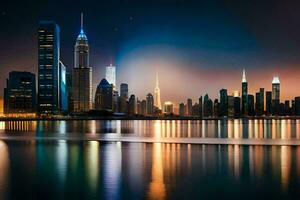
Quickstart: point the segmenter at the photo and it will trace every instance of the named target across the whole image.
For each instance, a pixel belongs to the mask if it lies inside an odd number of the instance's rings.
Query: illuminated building
[[[274,115],[278,115],[279,113],[280,96],[280,82],[278,77],[276,76],[274,76],[272,82],[272,114]]]
[[[113,87],[111,83],[110,85],[106,79],[102,79],[97,88],[95,96],[95,109],[98,110],[107,110],[112,111],[113,107]]]
[[[158,74],[156,74],[156,80],[155,95],[155,105],[160,111],[161,109],[161,103],[160,90],[159,85]]]
[[[128,106],[128,113],[131,115],[135,115],[136,113],[136,102],[135,95],[131,95],[129,99]]]
[[[59,83],[60,93],[59,91],[60,96],[59,101],[60,99],[60,111],[63,112],[67,112],[68,110],[69,98],[68,93],[67,80],[66,73],[66,68],[64,64],[60,61],[59,70]]]
[[[18,117],[19,116],[23,117],[27,115],[34,116],[36,111],[36,85],[35,74],[28,72],[20,72],[14,71],[9,73],[9,77],[7,80],[7,84],[5,89],[4,87],[4,114],[7,116],[14,116]]]
[[[2,98],[0,96],[0,117],[3,116],[4,103]]]
[[[113,85],[114,90],[116,86],[116,67],[111,64],[110,65],[106,67],[106,79],[110,84],[114,84]]]
[[[41,114],[54,114],[59,112],[59,96],[60,98],[59,89],[59,70],[60,48],[60,30],[57,24],[51,21],[42,21],[39,23],[38,36],[38,112]]]
[[[73,84],[73,103],[74,109],[73,111],[78,113],[82,112],[86,112],[92,109],[92,69],[89,64],[89,48],[87,36],[85,34],[83,28],[83,15],[81,15],[81,29],[76,41],[74,53],[74,57],[75,65],[73,69],[72,86]]]
[[[234,90],[236,91],[233,91],[233,96],[235,97],[239,97],[240,95],[239,91],[238,90]]]
[[[248,109],[249,111],[248,106],[248,84],[246,78],[245,70],[243,70],[242,83],[242,114],[243,116],[247,116],[248,114]]]
[[[146,101],[147,107],[146,105],[147,109],[147,115],[153,115],[154,113],[154,99],[152,94],[150,92],[149,94],[147,94]]]
[[[272,92],[270,91],[266,91],[266,115],[270,115],[272,112]]]
[[[187,103],[186,108],[187,109],[186,112],[187,116],[191,116],[192,114],[192,110],[193,104],[192,103],[192,99],[187,99]]]
[[[128,96],[128,84],[124,83],[121,83],[120,86],[120,95],[121,97],[125,97],[127,100]]]
[[[228,114],[228,99],[227,90],[225,89],[221,89],[220,92],[220,106],[219,115],[222,116],[227,116]]]
[[[168,101],[167,100],[164,104],[164,113],[168,115],[175,113],[174,112],[174,106],[172,102]]]

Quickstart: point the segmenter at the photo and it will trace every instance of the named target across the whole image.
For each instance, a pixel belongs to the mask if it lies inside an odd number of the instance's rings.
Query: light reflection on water
[[[8,135],[20,135],[33,134],[44,137],[51,136],[67,136],[78,135],[82,136],[89,135],[131,136],[136,137],[170,138],[218,138],[241,139],[300,139],[300,120],[287,119],[277,120],[273,119],[271,120],[255,119],[253,120],[239,119],[233,120],[104,120],[70,121],[12,121],[0,122],[0,133]],[[16,133],[23,133],[21,134],[14,134]]]
[[[0,141],[0,197],[20,198],[31,197],[30,195],[44,191],[50,190],[47,197],[56,198],[70,197],[75,198],[89,198],[118,199],[122,198],[135,199],[147,198],[152,199],[172,199],[217,197],[221,198],[238,197],[242,196],[247,199],[253,199],[297,197],[300,193],[299,189],[300,179],[300,146],[257,146],[168,144],[155,143],[151,144],[139,143],[122,143],[118,142],[102,143],[97,141],[75,142],[62,141],[52,142],[6,142]],[[27,162],[34,159],[36,162]]]

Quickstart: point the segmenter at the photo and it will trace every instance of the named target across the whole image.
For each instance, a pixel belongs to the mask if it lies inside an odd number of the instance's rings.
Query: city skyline
[[[139,32],[137,28],[145,28],[149,27],[143,22],[149,22],[149,15],[138,12],[133,12],[127,7],[112,20],[109,13],[108,19],[115,23],[117,28],[112,26],[110,30],[105,31],[107,25],[93,9],[77,8],[66,20],[58,14],[48,12],[52,5],[42,13],[34,13],[34,17],[28,18],[27,27],[23,27],[25,31],[30,33],[23,36],[33,38],[29,40],[22,40],[18,35],[12,34],[8,36],[7,29],[2,33],[7,39],[3,42],[4,46],[9,47],[7,41],[13,42],[18,41],[20,47],[13,49],[15,45],[0,53],[1,65],[1,83],[4,84],[9,72],[13,70],[18,71],[29,71],[37,74],[36,49],[36,42],[35,38],[38,20],[53,19],[61,27],[61,50],[62,59],[68,69],[73,67],[73,47],[79,27],[78,20],[80,11],[85,11],[86,20],[85,27],[87,31],[91,48],[90,62],[93,69],[93,94],[95,93],[97,84],[105,77],[105,67],[111,63],[117,66],[117,87],[124,82],[129,84],[129,94],[134,94],[138,97],[143,97],[149,92],[153,93],[154,78],[157,71],[162,78],[160,82],[160,89],[163,94],[161,97],[162,101],[184,102],[188,96],[194,100],[199,96],[208,93],[210,97],[217,98],[219,89],[223,87],[230,93],[237,90],[241,91],[239,84],[240,80],[240,71],[244,68],[246,69],[249,88],[249,93],[254,94],[261,87],[271,91],[271,82],[274,75],[279,75],[281,82],[282,99],[290,99],[298,95],[297,84],[300,78],[300,71],[295,50],[291,41],[287,42],[284,48],[286,53],[272,50],[264,46],[256,49],[257,40],[252,40],[239,23],[246,18],[245,15],[229,23],[232,18],[229,14],[235,13],[235,6],[228,9],[221,8],[217,3],[199,3],[193,2],[182,11],[186,13],[188,9],[191,13],[185,17],[180,14],[174,14],[176,10],[172,3],[169,7],[163,3],[162,7],[166,12],[166,19],[161,20],[169,25],[165,28],[165,34],[160,34],[161,25],[156,18],[151,21],[150,33]],[[204,25],[212,35],[210,39],[208,32],[203,29],[194,31],[200,35],[190,35],[188,28],[186,33],[179,31],[179,36],[170,32],[174,29],[169,18],[180,19],[196,27],[200,25],[190,18],[196,11],[188,8],[194,6],[202,9],[207,7],[211,8],[212,14],[206,13],[198,17],[202,23],[206,21],[209,25]],[[19,22],[10,13],[17,9],[8,4],[4,6],[0,22],[12,30],[16,30],[10,26]],[[292,26],[298,21],[298,15],[294,14],[293,6],[298,7],[292,3],[281,3],[291,9],[292,14],[285,16],[292,20]],[[128,21],[121,30],[119,19],[123,13]],[[155,4],[140,3],[136,5],[141,8],[149,7],[152,12]],[[268,14],[277,16],[274,10],[282,4],[275,3]],[[290,34],[291,26],[282,34],[285,41]],[[216,27],[220,27],[222,37],[217,37],[214,32]],[[112,9],[113,5],[104,2],[104,8]],[[275,37],[282,36],[269,32],[263,33]],[[101,29],[96,25],[94,18],[100,21]],[[221,26],[221,16],[225,18],[224,26]],[[125,40],[121,42],[123,33],[127,33]],[[231,38],[235,35],[239,35],[236,42]],[[166,33],[170,34],[170,39],[164,38]],[[21,57],[15,59],[12,52]],[[213,40],[215,39],[220,42],[219,46]],[[162,11],[158,11],[158,16],[162,16]],[[226,39],[230,39],[231,44],[225,42]],[[129,34],[132,27],[135,33]],[[246,20],[245,26],[251,26]],[[293,50],[288,51],[289,44]],[[193,38],[195,45],[190,43]],[[209,39],[206,44],[203,39]],[[10,20],[13,24],[6,24]],[[236,6],[245,8],[240,4]],[[4,97],[2,90],[0,96]],[[103,42],[107,37],[111,38]],[[141,82],[145,83],[141,88]],[[255,10],[259,8],[250,7]],[[30,50],[23,51],[29,47]],[[268,6],[262,3],[263,7]],[[104,31],[100,34],[99,30]],[[109,31],[114,34],[108,34]],[[155,31],[159,32],[153,35]],[[292,62],[283,62],[288,60]],[[283,26],[280,21],[279,25]],[[249,38],[249,42],[245,43]]]

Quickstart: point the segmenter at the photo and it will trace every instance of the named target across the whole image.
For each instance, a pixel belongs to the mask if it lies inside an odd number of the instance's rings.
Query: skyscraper
[[[199,101],[198,105],[199,103],[199,116],[202,117],[203,107],[202,95],[201,97],[200,95]]]
[[[120,97],[118,99],[118,111],[122,113],[127,113],[128,111],[128,102],[127,104],[128,96],[128,84],[124,83],[121,83],[120,86]]]
[[[183,117],[185,114],[185,107],[184,103],[180,103],[179,106],[179,116]]]
[[[49,21],[42,21],[39,23],[38,34],[38,110],[39,114],[54,114],[59,112],[59,102],[60,104],[59,95],[59,71],[60,49],[60,31],[58,26],[55,22]]]
[[[159,109],[161,110],[161,103],[160,90],[159,85],[158,74],[156,74],[156,80],[155,95],[155,106]]]
[[[121,97],[125,97],[127,100],[128,96],[128,84],[124,83],[121,83],[120,86],[120,95]]]
[[[110,65],[106,67],[106,79],[110,84],[114,84],[113,85],[114,90],[116,86],[116,67],[111,64]]]
[[[4,114],[8,115],[9,116],[25,116],[29,114],[31,115],[35,115],[36,109],[36,87],[35,76],[33,73],[27,72],[20,72],[14,71],[9,73],[9,77],[7,80],[7,85],[5,89],[4,87]]]
[[[248,106],[247,104],[248,110],[248,115],[250,116],[254,116],[255,114],[255,108],[254,99],[254,95],[252,95],[248,94]]]
[[[172,102],[168,101],[164,103],[164,113],[168,115],[173,114],[174,114],[174,106]]]
[[[192,99],[187,99],[187,113],[186,111],[187,116],[191,116],[192,114],[192,108],[193,104],[192,103]]]
[[[146,111],[147,115],[153,115],[154,113],[154,99],[152,94],[150,92],[149,94],[147,94],[146,101],[147,113]]]
[[[220,108],[219,112],[220,116],[227,116],[228,112],[228,99],[227,90],[225,89],[221,89],[220,92]]]
[[[279,77],[275,76],[274,75],[272,82],[272,100],[276,100],[280,101],[280,84]]]
[[[270,91],[266,91],[266,115],[270,115],[272,112],[272,92]]]
[[[142,100],[141,103],[141,113],[142,115],[146,115],[147,113],[147,101],[146,100]]]
[[[294,113],[296,116],[300,116],[300,96],[296,97],[295,98],[294,103],[295,101],[294,105],[295,109]]]
[[[74,59],[75,65],[74,65],[72,81],[73,81],[73,94],[74,108],[74,112],[86,112],[92,109],[92,69],[89,65],[89,48],[87,36],[85,34],[83,28],[83,14],[81,14],[81,29],[79,34],[76,40],[74,55]]]
[[[113,107],[113,88],[111,83],[110,85],[106,79],[102,79],[97,88],[95,96],[95,109],[98,110],[108,110],[112,111]]]
[[[236,117],[240,117],[241,113],[241,104],[240,106],[241,100],[239,96],[235,96],[234,99],[234,116]]]
[[[128,113],[131,115],[135,115],[136,113],[136,100],[135,95],[131,95],[129,99],[128,106]]]
[[[274,115],[278,115],[279,113],[280,96],[280,82],[278,77],[276,76],[274,76],[272,82],[272,114]]]
[[[209,97],[207,93],[204,97],[203,106],[203,117],[211,117],[213,113],[213,103],[211,99]]]
[[[229,96],[227,97],[228,101],[227,99],[228,104],[227,109],[227,116],[232,117],[234,117],[235,113],[234,111],[235,111],[234,107],[235,101],[234,102],[235,98],[234,96]]]
[[[243,116],[247,116],[248,114],[248,84],[246,78],[245,70],[243,70],[242,83],[242,114]]]

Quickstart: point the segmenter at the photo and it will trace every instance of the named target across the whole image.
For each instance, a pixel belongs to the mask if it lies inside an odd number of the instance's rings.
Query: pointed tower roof
[[[278,76],[274,76],[272,82],[272,84],[280,84],[280,81]]]
[[[80,32],[77,38],[77,40],[87,40],[87,37],[84,32],[83,25],[83,13],[81,13],[81,27]]]
[[[160,87],[159,86],[158,73],[156,71],[156,88]]]
[[[242,82],[244,82],[242,83],[247,82],[246,77],[245,69],[243,69]]]

